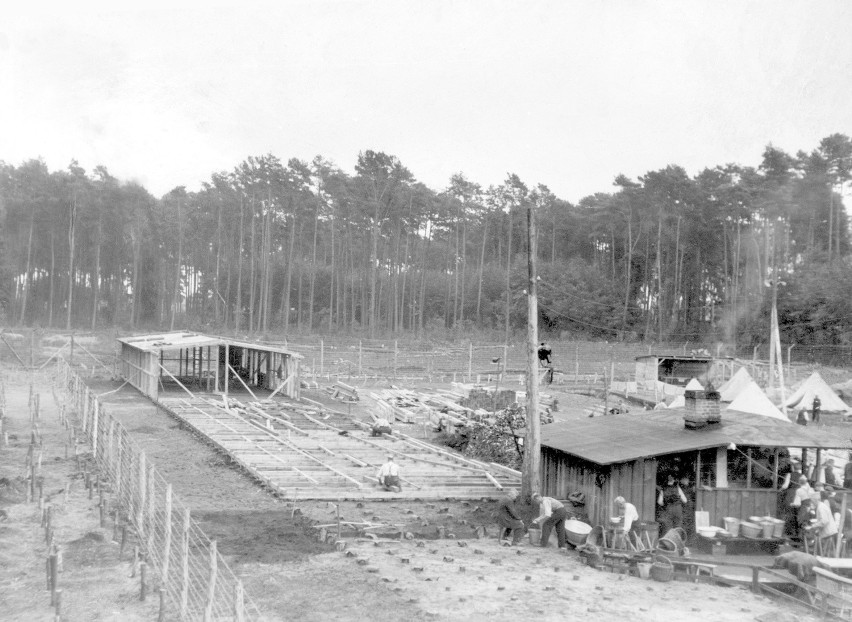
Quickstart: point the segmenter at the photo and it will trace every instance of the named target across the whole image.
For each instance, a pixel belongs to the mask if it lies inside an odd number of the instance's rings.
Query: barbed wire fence
[[[112,514],[121,526],[121,551],[128,541],[128,530],[135,532],[136,540],[134,559],[139,558],[155,571],[177,618],[184,620],[232,620],[243,622],[262,619],[258,608],[244,592],[242,582],[229,567],[217,549],[216,541],[208,538],[192,518],[190,511],[173,492],[172,487],[147,460],[145,452],[138,447],[122,424],[110,415],[105,407],[77,373],[64,360],[59,363],[58,377],[65,393],[65,407],[77,411],[81,424],[83,437],[90,444],[93,458],[99,470],[98,477],[108,481],[112,494],[108,502],[102,502],[101,511]]]

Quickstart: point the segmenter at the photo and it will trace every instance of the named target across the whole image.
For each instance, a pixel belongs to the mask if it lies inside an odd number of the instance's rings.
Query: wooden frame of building
[[[301,355],[281,347],[240,341],[186,332],[171,333],[120,338],[119,375],[155,402],[163,390],[173,384],[227,394],[231,388],[269,390],[296,399],[300,396],[299,376]]]
[[[630,414],[609,415],[544,426],[542,430],[541,494],[566,499],[571,492],[583,492],[586,498],[586,509],[592,524],[605,524],[614,511],[613,503],[616,496],[622,496],[635,505],[642,521],[655,521],[657,515],[656,494],[666,467],[676,464],[683,466],[680,475],[687,475],[695,486],[695,509],[709,511],[710,523],[721,527],[725,516],[777,515],[779,484],[783,477],[778,471],[780,452],[793,449],[816,449],[816,464],[819,469],[821,451],[828,449],[849,450],[852,444],[824,431],[811,429],[768,417],[728,412],[721,423],[701,429],[685,429],[683,408]],[[755,457],[758,449],[774,451],[775,458],[768,463],[775,473],[765,475],[775,484],[770,487],[756,487],[758,470],[766,470]],[[744,456],[746,481],[729,479],[729,466]]]

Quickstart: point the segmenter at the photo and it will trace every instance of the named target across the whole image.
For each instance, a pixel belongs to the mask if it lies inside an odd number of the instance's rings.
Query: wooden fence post
[[[234,618],[235,622],[244,622],[244,593],[242,581],[238,578],[235,586],[234,605]]]
[[[148,492],[147,533],[146,554],[150,556],[153,555],[154,547],[155,517],[156,505],[154,465],[149,463],[147,478]]]
[[[186,508],[184,509],[183,526],[181,540],[181,555],[182,569],[180,614],[182,619],[186,618],[188,611],[189,568],[188,564],[189,548],[190,510]]]
[[[161,574],[163,584],[168,588],[168,577],[170,556],[171,542],[172,522],[171,518],[172,514],[172,485],[168,484],[166,489],[165,506],[165,530],[163,550],[163,558]]]
[[[146,496],[146,462],[145,451],[139,452],[138,467],[138,504],[136,508],[136,517],[137,515],[136,526],[139,534],[140,542],[144,532],[144,512]]]
[[[92,431],[93,458],[97,464],[98,440],[98,430],[99,408],[99,403],[95,397],[93,400]]]
[[[115,422],[110,416],[108,430],[106,455],[105,457],[107,476],[113,478],[115,473],[114,468],[114,456],[113,441]]]
[[[215,594],[217,575],[217,543],[215,539],[210,543],[209,556],[209,577],[207,599],[205,611],[205,619],[212,620],[213,607],[215,600]]]

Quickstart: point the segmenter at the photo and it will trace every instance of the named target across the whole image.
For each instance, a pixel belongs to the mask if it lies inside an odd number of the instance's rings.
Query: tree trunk
[[[96,250],[96,255],[94,271],[92,277],[93,301],[91,324],[91,328],[94,332],[96,328],[97,322],[99,294],[100,270],[101,247],[102,227],[102,217],[99,216],[98,224]]]
[[[180,283],[182,256],[182,222],[181,215],[180,200],[177,201],[178,239],[177,258],[175,276],[170,324],[170,331],[174,330],[175,319],[180,297]]]
[[[71,323],[73,303],[74,269],[75,239],[75,230],[78,206],[76,192],[75,193],[72,202],[68,233],[69,249],[69,264],[68,283],[67,302],[66,325],[66,330],[71,330]]]
[[[476,311],[477,324],[480,324],[481,320],[481,308],[482,288],[484,272],[484,263],[487,235],[488,215],[486,211],[483,220],[483,233],[479,266],[478,285]]]
[[[505,317],[505,336],[504,343],[508,344],[510,337],[510,320],[511,298],[510,281],[512,257],[512,233],[513,223],[511,206],[510,204],[508,215],[507,261],[506,270]]]
[[[244,199],[242,195],[240,198],[240,218],[239,237],[237,246],[238,258],[237,286],[235,307],[234,311],[235,317],[235,332],[239,332],[241,327],[242,309],[242,274],[243,252],[244,224]]]
[[[52,229],[51,231],[51,263],[49,284],[50,290],[49,294],[48,313],[48,327],[52,329],[53,323],[54,299],[54,286],[55,281],[54,277],[55,273],[55,235]]]
[[[22,300],[21,307],[20,324],[24,325],[26,321],[26,317],[28,294],[32,286],[32,245],[34,228],[35,208],[32,208],[30,212],[31,216],[30,221],[27,249],[27,256],[25,274],[25,285],[22,289]]]

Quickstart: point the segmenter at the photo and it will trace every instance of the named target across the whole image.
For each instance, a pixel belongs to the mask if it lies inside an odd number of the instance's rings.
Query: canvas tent
[[[688,390],[697,390],[699,391],[704,389],[703,385],[695,378],[692,378],[683,389]]]
[[[847,412],[852,410],[834,391],[823,379],[818,372],[814,372],[802,384],[786,401],[786,406],[792,408],[802,408],[811,409],[815,396],[819,397],[821,404],[821,410],[824,412]]]
[[[776,407],[772,403],[766,395],[754,381],[751,381],[729,405],[728,410],[760,415],[788,421],[790,420]]]
[[[724,402],[732,402],[738,396],[741,391],[749,385],[753,380],[751,376],[748,372],[745,367],[740,367],[733,376],[719,387],[720,399]]]

